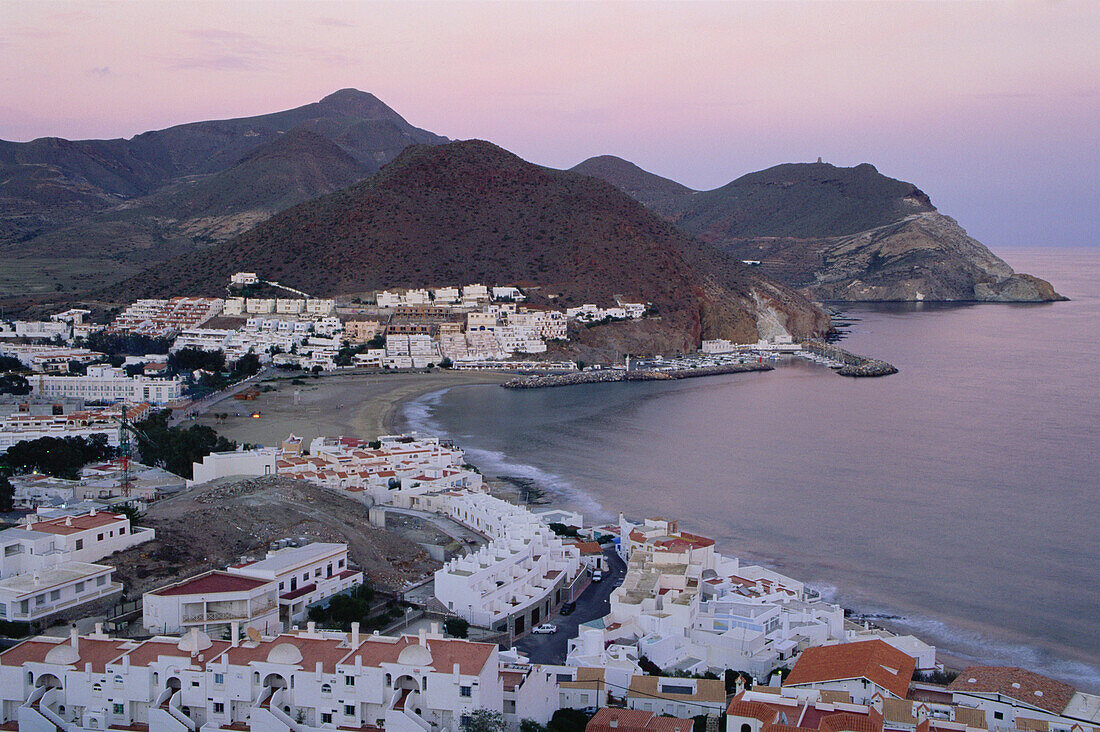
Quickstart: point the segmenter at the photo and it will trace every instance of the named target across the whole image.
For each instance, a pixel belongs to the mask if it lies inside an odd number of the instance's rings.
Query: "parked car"
[[[601,582],[603,578],[603,574],[602,570],[594,570],[592,577],[592,582]]]
[[[570,601],[565,603],[561,606],[560,615],[565,616],[569,615],[575,610],[576,606],[575,602]]]
[[[557,632],[557,627],[553,624],[543,624],[538,626],[532,630],[532,633],[537,634],[553,634]]]

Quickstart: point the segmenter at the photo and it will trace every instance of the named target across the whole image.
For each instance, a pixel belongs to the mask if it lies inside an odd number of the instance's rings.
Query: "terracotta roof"
[[[883,732],[883,717],[872,709],[870,714],[839,713],[826,716],[821,721],[818,728],[820,732]]]
[[[952,693],[971,693],[998,694],[1052,713],[1061,714],[1077,690],[1072,686],[1024,669],[1013,667],[978,666],[965,669],[947,688]]]
[[[203,660],[199,662],[198,655],[190,657],[188,652],[179,650],[177,641],[164,641],[148,640],[126,653],[129,658],[130,665],[146,667],[151,663],[155,662],[161,657],[168,657],[190,659],[189,663],[201,668],[231,646],[227,641],[214,640],[210,647],[201,652]]]
[[[577,547],[582,556],[595,555],[602,555],[602,547],[598,542],[588,541],[579,541],[572,544]]]
[[[654,713],[640,710],[611,708],[604,707],[598,710],[594,717],[590,720],[585,728],[585,732],[655,732],[693,732],[693,720],[668,717],[658,717]]]
[[[272,639],[266,639],[254,646],[246,645],[230,648],[226,652],[228,663],[232,665],[247,665],[253,662],[266,662],[269,654],[276,645],[287,644],[294,646],[300,651],[302,659],[298,665],[307,671],[313,671],[317,663],[321,661],[323,673],[335,673],[337,664],[343,661],[351,651],[341,640],[333,638],[309,638],[289,633],[279,635]]]
[[[900,698],[905,698],[916,664],[916,660],[880,639],[866,641],[808,648],[802,653],[789,676],[783,682],[783,686],[790,686],[851,679],[864,678]]]
[[[106,664],[123,654],[122,647],[131,641],[124,639],[95,639],[88,637],[80,637],[78,645],[79,662],[73,665],[82,670],[86,664],[90,663],[94,673],[104,673]],[[7,650],[0,654],[0,665],[9,666],[20,666],[29,662],[43,663],[49,651],[61,645],[68,645],[71,641],[66,638],[60,643],[46,641],[32,640],[25,641]]]
[[[292,600],[316,590],[316,583],[309,583],[309,584],[299,587],[295,590],[280,595],[280,599],[287,600]]]
[[[214,570],[154,591],[149,594],[160,596],[167,596],[248,591],[267,584],[272,584],[272,581],[252,578],[220,571]]]
[[[103,511],[93,514],[89,513],[81,516],[70,516],[40,521],[31,524],[28,528],[35,531],[60,535],[68,535],[104,526],[124,520],[126,517],[110,512]],[[71,519],[68,524],[66,522]]]
[[[727,709],[727,715],[757,719],[765,724],[770,724],[776,722],[779,716],[778,712],[770,706],[761,702],[743,700],[744,692],[734,697]]]
[[[696,679],[678,679],[674,678],[643,675],[636,675],[631,678],[627,696],[635,696],[643,698],[654,698],[675,701],[691,701],[705,703],[719,703],[724,705],[726,697],[724,683],[720,680]],[[661,691],[663,681],[667,685],[690,687],[694,685],[695,689],[693,693],[677,693]]]
[[[492,655],[496,645],[452,639],[431,638],[426,641],[432,657],[432,668],[442,673],[452,672],[453,666],[457,663],[462,674],[471,675],[479,674]],[[415,645],[420,641],[414,636],[403,636],[396,642],[370,638],[364,642],[344,660],[344,664],[353,664],[356,656],[362,657],[362,665],[376,667],[383,663],[396,663],[401,651],[409,645]]]

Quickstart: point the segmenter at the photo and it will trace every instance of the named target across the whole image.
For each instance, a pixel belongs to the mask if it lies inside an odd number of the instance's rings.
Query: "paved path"
[[[604,579],[598,583],[592,582],[576,602],[576,608],[572,615],[555,617],[549,621],[558,627],[557,633],[550,635],[541,635],[529,634],[516,642],[516,647],[534,663],[551,664],[564,664],[566,657],[568,640],[577,636],[579,624],[605,616],[610,612],[610,593],[622,583],[626,569],[625,565],[613,549],[609,547],[604,552],[609,568],[604,574]]]
[[[169,426],[175,426],[187,419],[204,412],[214,405],[250,387],[273,372],[272,367],[265,367],[254,375],[232,385],[223,390],[207,396],[195,402],[182,410],[173,410],[168,422]]]

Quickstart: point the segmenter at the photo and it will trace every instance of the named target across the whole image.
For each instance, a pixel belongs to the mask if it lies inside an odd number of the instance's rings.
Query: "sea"
[[[1071,301],[1045,304],[864,304],[843,306],[849,324],[840,346],[897,365],[898,375],[854,380],[802,360],[781,364],[772,372],[716,376],[665,383],[610,383],[537,390],[507,390],[494,385],[452,387],[409,402],[402,413],[407,427],[449,436],[486,474],[529,478],[557,503],[582,511],[591,522],[657,516],[678,520],[681,528],[714,537],[723,552],[765,564],[812,585],[833,601],[932,643],[960,662],[1022,666],[1100,693],[1100,249],[1039,249],[1003,252],[1016,269],[1046,278]]]

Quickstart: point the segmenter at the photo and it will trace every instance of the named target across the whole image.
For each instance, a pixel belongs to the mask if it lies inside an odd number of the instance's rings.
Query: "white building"
[[[477,625],[520,636],[545,621],[562,602],[572,600],[583,576],[583,566],[577,548],[564,542],[532,513],[484,493],[450,492],[420,497],[412,505],[441,513],[489,537],[491,541],[474,552],[447,562],[435,575],[435,597],[449,610]]]
[[[154,378],[141,375],[130,377],[126,375],[123,369],[106,366],[92,366],[87,369],[87,374],[79,376],[37,375],[29,379],[33,393],[49,398],[73,397],[91,401],[112,403],[119,402],[146,402],[159,405],[164,405],[177,400],[182,396],[182,382],[177,378]]]
[[[112,596],[122,591],[122,585],[112,581],[114,566],[75,561],[71,561],[49,568],[0,579],[0,620],[16,622],[39,622],[63,613],[70,613],[84,604]]]
[[[361,571],[350,569],[347,544],[317,542],[299,546],[289,546],[268,552],[264,559],[230,566],[227,571],[233,574],[276,582],[279,596],[279,618],[285,625],[306,620],[309,606],[362,584],[363,576]]]
[[[232,285],[246,286],[247,285],[257,284],[259,279],[256,273],[248,272],[239,272],[231,275],[230,281]]]
[[[241,450],[211,453],[205,456],[201,462],[192,463],[192,479],[188,481],[188,487],[217,479],[233,476],[262,476],[276,473],[277,450],[269,448],[257,448],[250,450]]]
[[[1070,685],[1021,668],[978,666],[965,669],[947,688],[955,704],[974,707],[984,712],[990,730],[1048,730],[1052,732],[1086,732],[1089,727],[1100,728],[1100,695],[1082,693]]]
[[[902,699],[906,698],[916,664],[913,658],[884,642],[877,639],[866,641],[808,648],[802,652],[790,673],[783,681],[783,688],[821,690],[846,693],[854,703],[869,705],[876,694],[887,698]]]
[[[245,576],[214,570],[143,594],[143,626],[152,633],[180,633],[195,628],[205,633],[219,635],[228,633],[232,622],[265,633],[278,632],[281,628],[277,595],[277,583],[271,580]]]
[[[361,636],[356,623],[350,633],[313,630],[244,638],[232,630],[227,641],[194,630],[181,637],[156,636],[147,640],[112,638],[98,633],[67,638],[36,637],[0,653],[0,722],[28,730],[99,730],[144,725],[157,732],[186,732],[190,730],[239,729],[260,732],[310,732],[323,729],[367,730],[385,728],[389,732],[459,731],[464,718],[478,708],[505,712],[505,678],[516,708],[506,712],[512,719],[537,718],[547,722],[544,705],[535,710],[526,708],[528,683],[535,687],[545,674],[528,672],[526,678],[514,679],[511,667],[502,668],[495,645],[441,637],[435,633],[401,637]]]

